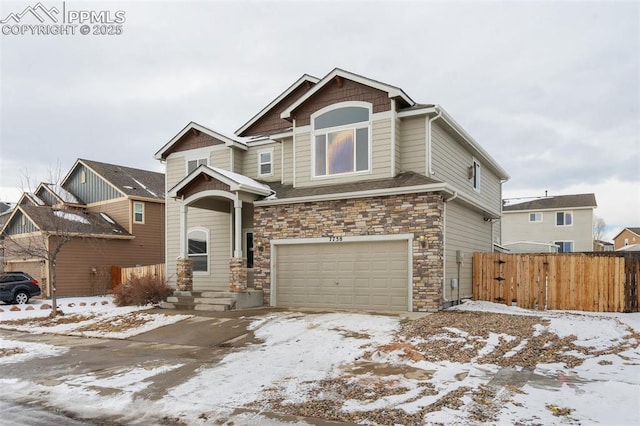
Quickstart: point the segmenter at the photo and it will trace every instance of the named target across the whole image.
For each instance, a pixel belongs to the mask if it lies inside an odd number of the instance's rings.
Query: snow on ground
[[[58,298],[57,303],[58,309],[63,313],[53,318],[49,317],[51,313],[50,301],[45,299],[31,299],[28,305],[7,305],[0,304],[0,329],[14,330],[32,333],[48,333],[92,337],[97,337],[117,339],[125,339],[147,331],[183,320],[191,316],[185,315],[169,315],[153,313],[140,312],[153,306],[136,306],[118,307],[114,305],[112,296],[100,297],[72,297]]]
[[[579,424],[628,425],[640,423],[640,313],[627,314],[554,311],[540,312],[486,302],[469,302],[443,313],[428,316],[420,320],[404,321],[397,317],[351,313],[273,313],[255,316],[250,328],[261,342],[231,351],[221,362],[201,367],[195,375],[172,388],[161,399],[149,400],[139,396],[153,376],[179,366],[160,365],[151,369],[133,365],[106,378],[88,375],[65,377],[65,382],[48,386],[7,378],[0,379],[0,393],[17,397],[37,391],[52,406],[72,411],[85,406],[88,419],[95,407],[106,413],[128,413],[130,418],[148,420],[149,413],[180,419],[188,424],[210,424],[216,420],[247,424],[285,424],[261,415],[270,411],[360,423],[401,424]],[[140,314],[137,309],[117,308],[109,304],[65,300],[65,316],[75,313],[88,316],[74,328],[63,325],[11,325],[27,332],[57,332],[90,335],[92,325],[104,336],[125,338],[126,333],[109,335],[99,324],[123,322],[134,325],[127,333],[136,333],[145,328],[145,320],[156,325],[170,320],[127,316]],[[47,345],[33,346],[0,338],[0,363],[22,362],[27,351],[41,357],[53,356],[61,349]],[[0,329],[10,320],[40,314],[40,310],[11,312],[0,305]],[[486,331],[476,322],[483,314],[499,325]],[[102,386],[110,389],[109,393],[100,393]],[[438,320],[446,325],[433,327]],[[406,330],[417,330],[408,336]],[[406,325],[419,324],[413,329]]]

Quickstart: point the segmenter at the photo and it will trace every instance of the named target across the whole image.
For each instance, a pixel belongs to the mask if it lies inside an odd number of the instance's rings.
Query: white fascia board
[[[437,192],[442,192],[447,194],[452,198],[456,192],[449,184],[430,184],[414,186],[388,188],[373,190],[348,192],[342,193],[317,195],[313,196],[278,199],[268,199],[257,201],[253,204],[260,206],[265,206],[314,202],[348,199],[365,198],[379,196],[383,196],[398,195],[414,193]]]
[[[204,173],[209,176],[222,182],[229,186],[231,191],[245,191],[260,195],[267,196],[273,192],[268,188],[259,184],[251,179],[246,177],[238,179],[233,178],[236,174],[239,178],[241,175],[231,172],[218,169],[214,169],[204,165],[201,165],[190,174],[184,178],[177,184],[169,190],[168,196],[172,198],[176,198],[178,192],[182,189],[194,179],[202,173]]]
[[[246,123],[240,128],[233,133],[238,135],[247,129],[257,121],[275,106],[296,89],[303,83],[307,81],[316,84],[321,80],[317,78],[312,76],[305,74],[290,86],[275,99],[255,115]]]
[[[182,137],[190,130],[194,129],[204,133],[221,141],[224,142],[225,146],[232,147],[236,147],[247,151],[247,147],[245,143],[241,142],[207,128],[194,122],[191,122],[186,126],[158,151],[154,154],[154,158],[158,160],[162,160],[163,154],[168,150]]]
[[[433,113],[433,114],[437,113],[435,107],[425,107],[418,109],[414,109],[406,111],[398,112],[397,116],[400,118],[425,115]]]
[[[388,93],[389,98],[399,97],[405,100],[408,104],[413,105],[415,103],[402,89],[392,86],[337,68],[335,68],[312,88],[291,105],[282,112],[280,116],[284,119],[289,119],[292,111],[316,93],[336,76],[339,76],[356,82],[364,85],[369,86]]]

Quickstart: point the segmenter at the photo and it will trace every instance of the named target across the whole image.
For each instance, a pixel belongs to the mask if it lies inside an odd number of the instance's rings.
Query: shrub
[[[114,301],[117,306],[130,306],[134,305],[143,306],[149,304],[158,304],[172,294],[173,290],[168,285],[166,281],[156,276],[145,275],[145,276],[131,276],[128,281],[115,288],[114,293],[115,299]]]

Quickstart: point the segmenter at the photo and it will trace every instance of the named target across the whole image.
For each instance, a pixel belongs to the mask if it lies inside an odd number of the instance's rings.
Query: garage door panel
[[[407,240],[388,241],[345,242],[333,244],[301,244],[279,245],[276,250],[276,281],[275,290],[277,306],[360,309],[396,310],[407,311],[409,273]]]

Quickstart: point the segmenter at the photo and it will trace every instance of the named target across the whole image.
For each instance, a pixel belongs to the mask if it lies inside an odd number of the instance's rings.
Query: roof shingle
[[[546,197],[530,201],[514,204],[507,205],[503,206],[503,212],[516,211],[541,210],[548,209],[570,208],[591,207],[595,208],[597,205],[595,195],[596,194],[591,193],[587,194],[581,194],[554,196]]]

